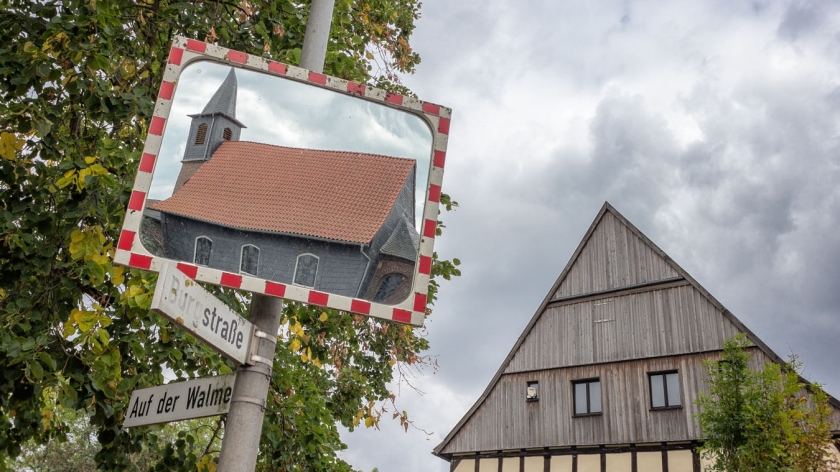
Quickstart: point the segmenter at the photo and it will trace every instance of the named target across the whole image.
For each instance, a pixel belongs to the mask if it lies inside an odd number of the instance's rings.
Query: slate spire
[[[206,105],[202,111],[201,115],[220,113],[234,119],[236,118],[237,84],[237,80],[234,69],[231,68],[226,78]]]

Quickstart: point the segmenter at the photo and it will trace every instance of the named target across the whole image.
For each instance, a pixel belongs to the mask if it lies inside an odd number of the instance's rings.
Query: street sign
[[[174,265],[164,264],[160,272],[151,306],[152,310],[164,316],[204,341],[223,355],[241,364],[249,364],[249,349],[253,334],[253,325],[235,312],[209,292],[177,269]]]
[[[176,382],[160,386],[136,390],[132,394],[123,424],[124,428],[163,423],[217,415],[226,414],[229,410],[236,373],[221,376]]]

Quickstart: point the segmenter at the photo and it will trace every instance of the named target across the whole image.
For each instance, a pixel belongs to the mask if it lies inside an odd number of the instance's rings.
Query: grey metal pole
[[[237,370],[237,376],[232,394],[230,408],[227,417],[218,470],[224,472],[252,472],[256,465],[265,410],[267,394],[269,389],[277,335],[282,314],[283,299],[254,294],[250,308],[249,321],[255,325],[255,330],[266,334],[255,338],[253,342],[259,343],[254,351],[257,357],[252,358],[256,363],[252,366],[240,366]]]
[[[250,308],[249,321],[255,325],[256,330],[265,333],[265,337],[257,337],[253,342],[259,343],[256,353],[256,363],[252,366],[240,366],[237,370],[237,376],[232,395],[230,408],[227,418],[218,469],[221,472],[250,472],[255,471],[267,397],[269,389],[276,343],[276,337],[282,315],[282,299],[254,294]],[[325,58],[334,5],[334,0],[313,0],[310,9],[301,57],[300,66],[319,73],[323,72]]]
[[[323,68],[327,49],[334,5],[334,0],[312,0],[309,13],[300,63],[300,67],[319,73],[323,72]]]

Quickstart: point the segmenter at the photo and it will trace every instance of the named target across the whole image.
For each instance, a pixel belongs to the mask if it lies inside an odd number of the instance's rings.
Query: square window
[[[649,379],[651,398],[651,409],[681,408],[681,404],[680,385],[678,372],[661,372],[649,374]]]
[[[574,416],[600,415],[602,411],[601,402],[601,388],[599,379],[587,379],[589,380],[573,381],[574,407]]]
[[[526,401],[530,402],[534,402],[539,400],[539,385],[538,381],[528,381],[526,388]]]

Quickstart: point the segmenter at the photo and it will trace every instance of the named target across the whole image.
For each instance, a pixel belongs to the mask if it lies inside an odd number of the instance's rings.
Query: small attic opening
[[[528,381],[526,387],[526,402],[535,402],[539,400],[539,385],[538,381]]]

